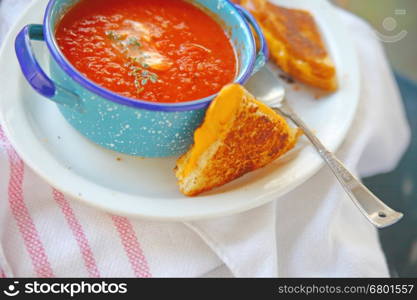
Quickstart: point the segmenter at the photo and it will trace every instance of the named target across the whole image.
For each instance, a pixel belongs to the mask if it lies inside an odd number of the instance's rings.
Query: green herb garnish
[[[121,39],[123,37],[112,30],[110,30],[106,32],[106,36],[111,40],[116,41],[120,41]]]
[[[142,48],[142,45],[136,37],[129,37],[128,42],[127,44],[130,45],[135,46],[140,48],[141,46]]]
[[[134,84],[137,90],[138,95],[144,90],[144,86],[149,82],[156,83],[158,80],[158,74],[148,71],[149,65],[143,61],[147,56],[140,52],[138,57],[129,56],[129,47],[135,47],[139,49],[142,45],[139,40],[135,37],[131,37],[127,38],[124,36],[119,34],[112,30],[106,31],[106,37],[115,43],[121,52],[129,61],[123,65],[130,69],[128,75],[134,77]]]

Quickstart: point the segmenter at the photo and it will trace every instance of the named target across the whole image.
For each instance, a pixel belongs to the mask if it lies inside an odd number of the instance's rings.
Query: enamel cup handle
[[[79,112],[82,112],[81,99],[77,94],[67,89],[52,81],[45,73],[40,66],[34,55],[31,43],[32,40],[42,41],[44,40],[43,31],[43,25],[30,24],[25,26],[18,34],[15,41],[15,51],[23,74],[28,82],[32,87],[36,91],[41,95],[57,103],[74,109]]]
[[[251,13],[239,5],[234,5],[237,9],[246,20],[252,27],[256,34],[258,38],[259,44],[259,50],[257,54],[253,72],[253,74],[257,72],[258,70],[264,66],[269,56],[269,50],[265,38],[259,25]]]

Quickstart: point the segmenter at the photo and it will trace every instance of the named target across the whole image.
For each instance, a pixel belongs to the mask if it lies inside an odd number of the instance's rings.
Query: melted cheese
[[[204,122],[194,133],[194,144],[191,151],[188,162],[184,169],[182,176],[186,177],[190,174],[192,170],[196,168],[199,159],[207,149],[217,141],[222,139],[227,132],[229,132],[230,128],[233,124],[234,119],[239,112],[239,108],[245,100],[249,100],[255,104],[261,112],[274,118],[279,119],[279,116],[271,109],[257,100],[241,86],[237,84],[231,84],[224,87],[213,101],[207,111]]]

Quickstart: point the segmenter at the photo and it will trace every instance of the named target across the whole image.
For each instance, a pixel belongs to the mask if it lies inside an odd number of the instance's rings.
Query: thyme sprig
[[[112,30],[108,30],[110,31],[106,31],[106,35],[109,39],[114,41],[118,41],[122,40],[122,35],[119,34]]]
[[[128,60],[128,62],[124,65],[131,71],[127,74],[134,77],[134,84],[137,90],[137,93],[141,93],[144,89],[144,87],[149,81],[155,84],[158,80],[158,75],[155,73],[148,70],[149,65],[142,60],[147,57],[143,55],[139,55],[140,59],[137,57],[129,56],[128,52],[129,47],[141,48],[142,46],[139,40],[135,37],[126,37],[111,30],[106,32],[106,36],[115,43]]]
[[[138,90],[138,92],[144,91],[143,90],[145,85],[150,81],[155,84],[158,80],[158,75],[143,68],[143,67],[135,65],[131,63],[128,66],[130,70],[129,75],[134,76],[135,80],[134,81],[135,86]]]
[[[136,37],[129,37],[127,44],[133,46],[140,47],[138,48],[142,47],[142,45]]]

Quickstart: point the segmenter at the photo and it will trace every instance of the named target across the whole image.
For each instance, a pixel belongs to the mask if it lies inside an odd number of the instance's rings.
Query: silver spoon
[[[255,95],[257,99],[263,102],[276,111],[288,118],[304,131],[305,135],[310,141],[327,164],[352,200],[366,218],[374,225],[378,228],[383,228],[392,225],[402,218],[403,214],[392,209],[386,205],[379,199],[356,178],[333,153],[328,150],[315,135],[290,107],[285,100],[285,89],[280,81],[274,73],[267,67],[263,67],[255,76],[256,80],[251,80],[245,85],[251,93]]]

